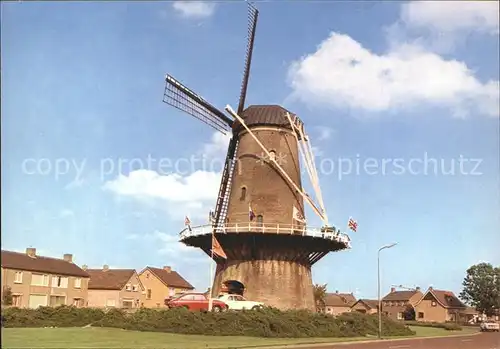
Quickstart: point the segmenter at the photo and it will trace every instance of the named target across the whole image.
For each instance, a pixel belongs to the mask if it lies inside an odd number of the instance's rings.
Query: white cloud
[[[498,34],[499,30],[499,1],[413,1],[402,5],[400,18],[407,26],[415,28],[427,28],[433,30],[443,32],[466,31],[475,31],[493,34]]]
[[[293,97],[308,103],[318,103],[333,107],[345,107],[371,111],[386,111],[392,109],[411,108],[422,103],[449,108],[457,115],[463,115],[472,110],[482,114],[498,115],[499,107],[499,81],[483,83],[476,79],[473,72],[464,63],[454,60],[446,60],[438,55],[412,45],[402,45],[385,54],[379,55],[371,52],[349,36],[333,32],[329,37],[320,44],[316,52],[312,53],[293,63],[289,72],[289,79],[293,92]]]
[[[215,132],[210,141],[200,147],[202,156],[207,160],[208,168],[195,170],[186,174],[176,173],[163,174],[152,170],[142,169],[130,172],[126,175],[121,174],[116,178],[105,183],[102,188],[117,195],[118,198],[127,197],[162,208],[169,213],[173,219],[184,219],[184,215],[188,215],[195,225],[197,218],[201,220],[200,224],[207,223],[209,210],[214,209],[219,188],[221,176],[222,162],[225,158],[227,149],[228,137]],[[220,161],[210,161],[214,159]],[[194,160],[198,165],[198,160]]]
[[[320,141],[326,140],[330,139],[334,131],[332,128],[325,126],[317,126],[313,128],[316,130],[317,134],[317,140]]]
[[[215,3],[206,1],[174,1],[172,5],[175,10],[183,17],[188,18],[204,18],[209,17],[213,15],[215,11]]]

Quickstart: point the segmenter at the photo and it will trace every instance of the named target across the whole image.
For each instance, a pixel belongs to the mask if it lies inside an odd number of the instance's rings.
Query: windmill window
[[[246,197],[246,187],[242,187],[241,190],[241,192],[240,201],[244,201]]]
[[[270,160],[275,160],[276,158],[276,152],[273,150],[272,150],[269,152],[270,156]]]

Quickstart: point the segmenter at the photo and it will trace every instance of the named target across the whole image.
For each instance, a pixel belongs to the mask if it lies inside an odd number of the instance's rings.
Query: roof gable
[[[360,299],[351,306],[353,307],[357,304],[362,304],[365,308],[370,309],[377,309],[378,307],[378,301],[376,300],[364,299]]]
[[[89,290],[93,289],[100,290],[122,290],[129,281],[136,271],[133,269],[86,269],[87,273],[90,275],[90,279],[88,287]],[[141,286],[143,288],[142,283]]]
[[[430,287],[427,292],[423,295],[419,302],[415,305],[418,305],[421,301],[434,299],[438,304],[445,308],[466,308],[465,304],[459,300],[453,292],[445,290],[436,290]]]
[[[341,293],[327,293],[325,296],[325,305],[327,306],[338,307],[349,307],[353,305],[356,301],[356,299],[353,294]]]
[[[147,266],[144,270],[140,272],[140,276],[141,275],[148,270],[156,277],[167,287],[173,287],[186,289],[193,290],[194,288],[190,283],[183,278],[180,274],[175,271],[171,270],[169,271],[164,269],[152,267]]]
[[[89,274],[75,264],[61,259],[36,255],[32,257],[24,253],[2,250],[1,253],[1,264],[2,268],[44,273],[80,277],[88,278]]]

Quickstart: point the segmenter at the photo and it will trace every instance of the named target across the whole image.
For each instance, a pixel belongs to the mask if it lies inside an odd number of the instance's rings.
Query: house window
[[[126,287],[126,291],[131,291],[132,287],[131,284],[127,284]]]
[[[151,299],[152,290],[151,289],[147,289],[147,299]]]
[[[12,306],[17,307],[21,307],[22,303],[22,295],[20,294],[13,294],[12,297]]]
[[[133,300],[132,300],[126,299],[128,300],[123,300],[122,303],[122,307],[128,309],[133,308]]]
[[[74,281],[74,287],[77,288],[81,288],[81,278],[76,278]]]
[[[257,224],[260,226],[264,225],[263,224],[263,217],[262,215],[258,215],[257,218]]]
[[[270,157],[271,162],[272,160],[276,160],[276,152],[273,150],[272,149],[269,153]]]
[[[67,288],[68,284],[68,277],[54,276],[52,278],[52,287],[65,288]]]
[[[48,275],[36,274],[32,274],[32,276],[31,285],[36,286],[48,286],[49,284],[49,277]]]
[[[57,306],[64,305],[65,303],[65,296],[50,296],[50,301],[49,301],[50,306]]]
[[[73,306],[78,307],[78,308],[83,306],[84,302],[85,301],[81,298],[74,298],[73,301]]]
[[[138,285],[133,285],[132,287],[132,291],[137,292],[138,288]]]
[[[107,299],[106,304],[107,307],[115,307],[115,299]]]
[[[242,187],[241,190],[240,201],[244,201],[246,198],[246,187]]]
[[[16,270],[15,275],[14,283],[22,283],[22,279],[23,273],[18,271],[17,272]]]
[[[149,278],[150,274],[148,273],[146,273],[146,278]]]
[[[423,312],[419,312],[418,314],[418,318],[421,319],[425,318],[424,317],[424,313]]]
[[[436,307],[437,305],[438,304],[434,301],[432,301],[431,304],[432,307]]]
[[[403,318],[403,313],[402,312],[398,312],[397,314],[397,318],[398,320],[402,320]]]
[[[175,288],[170,287],[169,290],[169,296],[173,297],[174,296],[176,292]]]

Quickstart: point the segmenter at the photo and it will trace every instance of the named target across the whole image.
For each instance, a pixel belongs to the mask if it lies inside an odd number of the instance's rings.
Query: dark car
[[[190,310],[197,311],[208,311],[209,305],[209,300],[204,293],[187,293],[176,297],[165,300],[165,304],[170,308],[183,307]],[[212,299],[212,311],[217,312],[222,312],[227,310],[228,308],[227,304],[217,299]]]

